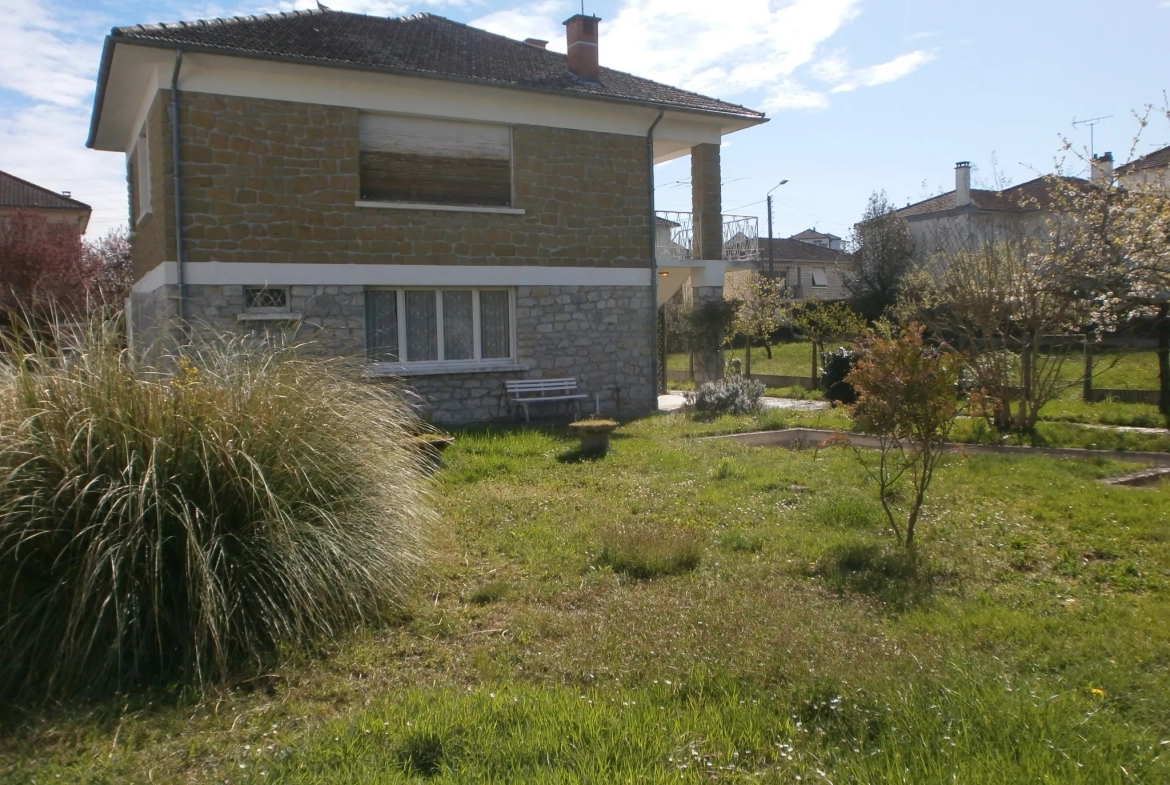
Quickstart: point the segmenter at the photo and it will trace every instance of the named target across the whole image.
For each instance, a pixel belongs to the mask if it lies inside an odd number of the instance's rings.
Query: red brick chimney
[[[598,24],[601,20],[597,17],[578,14],[563,22],[567,29],[568,68],[571,73],[583,80],[593,82],[600,82],[598,50]]]

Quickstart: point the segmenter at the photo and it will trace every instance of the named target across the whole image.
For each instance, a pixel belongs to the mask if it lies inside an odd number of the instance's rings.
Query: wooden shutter
[[[360,159],[361,199],[371,201],[380,201],[487,206],[511,206],[511,132],[507,126],[413,118],[385,115],[363,114],[360,119]]]

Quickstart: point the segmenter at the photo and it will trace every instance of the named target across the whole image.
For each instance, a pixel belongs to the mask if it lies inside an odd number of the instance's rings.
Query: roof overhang
[[[599,130],[612,125],[616,132],[644,135],[660,110],[665,114],[655,133],[655,160],[656,164],[686,154],[694,143],[717,142],[724,135],[767,122],[766,116],[715,112],[608,96],[573,94],[537,86],[521,86],[395,69],[329,62],[297,57],[231,53],[213,48],[120,36],[115,33],[105,38],[87,145],[94,149],[127,151],[156,90],[168,88],[176,52],[185,53],[180,88],[184,90],[348,106],[375,111],[394,111],[435,116],[458,116],[435,105],[442,98],[481,96],[478,105],[492,100],[509,108],[527,108],[512,122],[521,123],[538,115],[566,114],[568,126]],[[509,122],[504,112],[473,106],[470,115],[497,115],[496,121]],[[412,100],[405,104],[388,99],[396,93]],[[534,103],[553,111],[532,111]]]

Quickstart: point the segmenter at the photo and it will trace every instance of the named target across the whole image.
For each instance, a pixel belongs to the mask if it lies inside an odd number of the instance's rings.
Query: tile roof
[[[567,70],[567,56],[427,13],[388,18],[321,9],[231,18],[113,28],[103,56],[108,58],[113,44],[124,42],[359,69],[375,70],[622,101],[763,120],[763,113],[604,67],[598,84],[574,78]]]
[[[1048,176],[1043,176],[1000,191],[971,188],[972,206],[980,210],[1002,212],[1026,212],[1050,206],[1053,200],[1052,183]],[[950,191],[907,206],[895,211],[906,218],[956,209],[955,192]],[[1086,183],[1080,178],[1063,177],[1066,182]]]
[[[774,260],[780,262],[852,263],[852,258],[850,254],[797,240],[775,238],[771,240]],[[765,238],[759,238],[760,257],[761,263],[766,263],[768,259],[768,246],[769,240]]]
[[[797,234],[793,235],[790,239],[802,240],[819,239],[840,240],[841,238],[830,233],[825,233],[819,232],[814,229],[807,229]]]
[[[90,206],[79,201],[50,190],[4,172],[0,170],[0,207],[14,208],[62,209],[91,211]]]
[[[1165,168],[1170,167],[1170,146],[1166,146],[1117,168],[1116,174],[1129,174],[1140,170],[1154,168]]]

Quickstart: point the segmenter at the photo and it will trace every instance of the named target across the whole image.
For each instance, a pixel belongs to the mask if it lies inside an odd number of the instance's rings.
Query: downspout
[[[182,63],[183,50],[177,50],[170,88],[171,94],[172,164],[174,202],[173,207],[175,230],[175,243],[178,296],[178,313],[180,328],[186,337],[186,302],[184,256],[183,225],[183,209],[181,175],[178,80]]]
[[[665,391],[660,388],[659,349],[659,327],[657,298],[658,292],[658,271],[656,251],[656,226],[653,136],[656,127],[664,116],[664,110],[659,108],[657,117],[648,130],[646,138],[647,154],[647,168],[649,195],[650,263],[651,310],[652,376],[655,402],[659,393]]]

